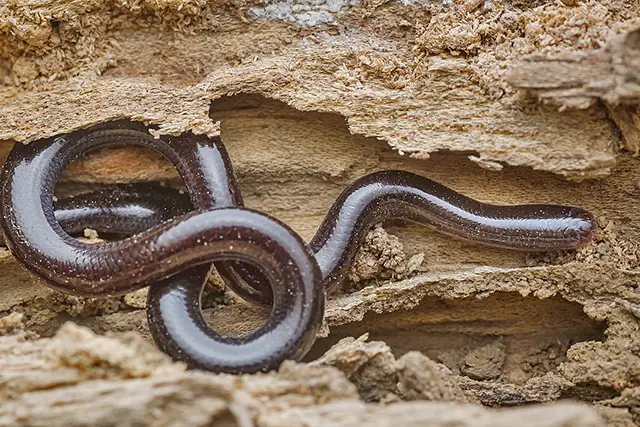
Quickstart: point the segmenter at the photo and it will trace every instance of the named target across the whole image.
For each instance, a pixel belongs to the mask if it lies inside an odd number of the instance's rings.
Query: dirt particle
[[[404,247],[397,237],[386,232],[382,226],[378,225],[367,234],[357,254],[354,262],[349,272],[349,278],[353,283],[352,288],[360,289],[371,284],[372,281],[388,279],[402,279],[409,276],[421,267],[425,255],[421,253],[408,257],[404,251]]]

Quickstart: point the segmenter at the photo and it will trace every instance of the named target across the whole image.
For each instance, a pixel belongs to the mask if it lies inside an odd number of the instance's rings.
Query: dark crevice
[[[497,293],[483,299],[469,298],[453,300],[427,298],[412,310],[400,310],[385,314],[370,313],[360,322],[332,328],[330,337],[318,341],[306,359],[311,360],[321,355],[340,339],[349,336],[358,336],[369,331],[370,340],[379,340],[388,343],[397,358],[409,351],[420,351],[435,361],[445,364],[455,373],[477,380],[519,384],[553,371],[566,359],[566,352],[573,344],[583,341],[603,341],[606,323],[593,320],[584,313],[581,305],[567,301],[558,296],[541,300],[534,297],[523,297],[515,293]]]
[[[604,400],[608,400],[620,396],[621,392],[613,388],[600,386],[596,384],[580,384],[563,391],[560,397],[562,399],[567,399],[584,401],[592,403]]]

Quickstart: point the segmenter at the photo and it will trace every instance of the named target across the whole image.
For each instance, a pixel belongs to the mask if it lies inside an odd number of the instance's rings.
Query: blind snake
[[[310,348],[323,319],[325,294],[343,282],[363,237],[372,224],[392,218],[414,221],[448,235],[486,245],[524,251],[555,251],[573,249],[587,244],[594,236],[596,225],[592,213],[577,207],[553,205],[495,205],[479,202],[426,178],[404,171],[382,171],[360,178],[347,187],[334,203],[308,246],[293,230],[274,218],[244,207],[232,164],[221,140],[191,133],[154,139],[142,124],[119,120],[61,136],[39,140],[27,145],[15,144],[1,172],[2,212],[1,224],[5,242],[17,260],[51,287],[70,294],[95,297],[120,295],[150,285],[147,315],[152,336],[160,349],[191,367],[220,372],[243,373],[277,368],[284,359],[300,359]],[[54,188],[62,171],[73,160],[100,147],[136,145],[153,149],[168,159],[176,168],[186,187],[186,196],[169,189],[141,184],[110,188],[53,203]],[[202,286],[212,261],[231,290],[250,302],[273,306],[265,325],[245,337],[223,337],[208,326],[201,315],[199,303]],[[88,227],[130,237],[97,245],[80,242],[69,234]]]

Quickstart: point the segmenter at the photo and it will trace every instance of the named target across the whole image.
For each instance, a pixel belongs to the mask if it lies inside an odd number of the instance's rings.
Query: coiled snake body
[[[352,183],[337,199],[308,246],[290,227],[265,214],[245,208],[228,155],[220,139],[190,134],[154,139],[144,126],[131,122],[113,122],[76,132],[14,147],[2,169],[2,226],[5,242],[19,262],[53,288],[75,295],[98,297],[121,295],[151,284],[147,310],[150,329],[157,345],[175,359],[184,361],[192,368],[235,373],[274,369],[285,359],[299,359],[311,348],[323,318],[326,291],[342,283],[365,233],[372,224],[392,217],[417,222],[455,237],[497,247],[528,251],[553,251],[577,248],[592,240],[596,222],[588,211],[573,206],[543,205],[499,206],[478,202],[421,176],[401,171],[383,171],[366,176]],[[54,187],[63,169],[76,158],[99,147],[133,145],[149,147],[165,156],[176,168],[186,187],[187,197],[172,190],[144,185],[120,186],[53,203]],[[223,337],[205,323],[200,311],[200,292],[212,262],[231,290],[248,301],[273,307],[264,325],[245,337]],[[69,234],[86,228],[131,236],[99,245],[80,242]]]

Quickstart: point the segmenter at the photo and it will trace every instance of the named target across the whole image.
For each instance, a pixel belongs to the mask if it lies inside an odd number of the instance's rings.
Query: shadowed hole
[[[368,331],[370,340],[382,340],[390,346],[397,358],[408,351],[419,350],[432,359],[448,366],[454,373],[465,375],[477,380],[499,380],[520,384],[535,376],[541,376],[554,369],[566,359],[567,348],[580,341],[603,341],[606,323],[593,320],[584,313],[580,304],[570,302],[558,296],[541,300],[534,297],[522,297],[516,293],[497,293],[483,299],[468,298],[455,300],[428,298],[412,310],[401,310],[382,315],[373,313],[366,314],[363,321],[332,328],[330,337],[318,340],[306,359],[311,360],[320,356],[339,340],[348,336],[356,337]]]

